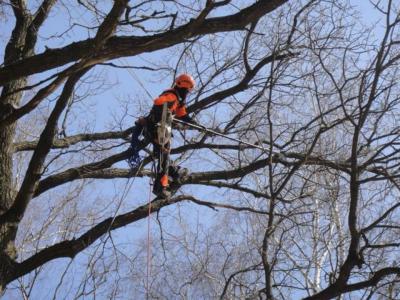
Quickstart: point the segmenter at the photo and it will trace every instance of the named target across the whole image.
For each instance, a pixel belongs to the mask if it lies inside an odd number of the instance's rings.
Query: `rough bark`
[[[12,162],[13,148],[13,139],[15,132],[16,124],[12,124],[0,129],[0,214],[3,214],[11,206],[13,199],[13,166]],[[32,48],[26,45],[26,41],[32,18],[26,11],[24,1],[18,2],[13,0],[12,2],[16,23],[10,39],[5,49],[4,64],[7,66],[32,54]],[[17,254],[15,248],[14,242],[16,234],[16,230],[14,226],[0,226],[0,293],[3,289],[5,284],[4,279],[4,274],[7,274],[13,261]],[[22,97],[22,92],[10,94],[10,92],[23,87],[26,85],[26,77],[24,76],[16,80],[8,82],[3,88],[0,100],[0,120],[6,118],[9,114],[13,112],[13,108],[19,104]]]
[[[13,171],[12,156],[14,151],[13,142],[17,122],[8,123],[0,128],[0,213],[2,220],[0,227],[0,294],[4,289],[9,275],[14,272],[17,253],[14,245],[19,223],[39,181],[43,163],[52,144],[58,119],[66,104],[75,84],[87,69],[83,68],[77,75],[73,76],[70,83],[66,82],[65,94],[61,96],[42,134],[29,167],[22,186],[18,193],[13,193]],[[27,10],[25,1],[11,1],[16,21],[13,32],[5,50],[4,63],[6,67],[34,55],[34,48],[36,44],[38,30],[46,19],[49,12],[56,0],[44,0],[36,13],[32,14]],[[0,120],[6,119],[19,105],[23,95],[22,91],[27,82],[27,76],[20,76],[14,80],[8,80],[4,86],[0,98]],[[100,48],[116,28],[116,20],[113,25],[111,20],[106,24],[107,28],[101,31],[104,37],[95,36],[100,41],[95,44]],[[121,14],[127,1],[117,1],[110,14],[112,18],[119,19],[114,15]]]

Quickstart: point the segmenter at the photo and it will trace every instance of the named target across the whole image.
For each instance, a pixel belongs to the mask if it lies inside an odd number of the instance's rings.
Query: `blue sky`
[[[70,135],[81,132],[81,126],[74,125],[74,121],[84,117],[92,131],[104,131],[110,128],[115,122],[113,111],[116,115],[120,110],[120,104],[117,99],[126,100],[129,104],[128,116],[124,120],[124,129],[134,123],[135,117],[147,112],[151,106],[152,101],[143,87],[154,97],[161,93],[164,89],[169,87],[172,79],[164,73],[147,71],[139,70],[117,70],[107,67],[98,67],[95,72],[102,72],[109,85],[102,93],[89,98],[86,104],[82,104],[75,118],[71,122],[68,133]],[[103,203],[110,199],[118,202],[122,198],[114,197],[115,191],[122,191],[127,183],[126,179],[110,181],[105,180],[91,186],[97,189],[92,193],[86,192],[88,203],[96,204],[97,199],[101,198]],[[128,193],[128,197],[124,200],[120,212],[131,209],[141,203],[146,202],[149,195],[149,183],[147,179],[138,178]],[[142,221],[118,231],[115,235],[117,240],[126,240],[133,244],[141,242],[146,235],[147,221]],[[194,222],[198,220],[206,225],[210,225],[218,215],[206,208],[202,208],[189,204],[181,204],[183,208],[190,217],[187,221]],[[148,65],[148,61],[163,61],[166,53],[170,53],[171,49],[146,54],[132,58],[118,59],[114,63],[138,66]],[[379,15],[368,5],[366,0],[352,0],[351,2],[359,8],[362,17],[362,21],[373,24],[379,19]],[[60,22],[57,14],[49,19],[49,23],[40,33],[41,37],[46,37],[63,32],[69,24]],[[11,17],[0,30],[0,40],[3,46],[8,39],[13,25]],[[188,187],[196,192],[200,191],[204,200],[217,198],[220,191],[215,192],[215,190],[195,187]],[[60,39],[56,41],[41,43],[38,48],[38,52],[42,51],[45,46],[53,48],[68,44],[68,40]],[[78,40],[87,38],[85,30],[80,27],[77,27],[67,35],[73,40]],[[48,291],[37,290],[32,298],[46,298]],[[163,214],[167,215],[176,213],[179,208],[175,206],[164,209]],[[191,168],[199,167],[199,162],[195,165],[185,161],[184,165]],[[57,260],[58,268],[51,268],[56,272],[60,272],[62,263]],[[154,232],[158,230],[153,219],[152,226]],[[80,19],[83,20],[90,15],[79,15]],[[121,167],[128,167],[124,162],[117,165]],[[380,27],[376,26],[376,33],[380,34]],[[78,11],[73,8],[72,13],[78,15]],[[0,47],[0,55],[2,56],[4,47]],[[86,114],[84,109],[90,109],[91,113]],[[168,65],[174,65],[174,62],[168,61]],[[69,260],[62,260],[66,266]],[[49,74],[45,73],[40,75],[41,78]],[[131,249],[127,245],[127,254]],[[138,106],[137,102],[141,102],[142,106]],[[78,261],[85,258],[77,257]],[[169,225],[173,226],[172,221]]]

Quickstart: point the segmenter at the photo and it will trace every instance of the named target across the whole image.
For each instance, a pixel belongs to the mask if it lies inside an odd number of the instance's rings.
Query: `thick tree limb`
[[[128,159],[129,154],[129,150],[116,154],[102,160],[70,169],[48,177],[40,181],[39,185],[35,194],[36,197],[46,191],[55,187],[78,179],[91,178],[92,174],[97,177],[99,174],[111,174],[113,170],[105,171],[105,169],[109,168],[114,164],[120,161]],[[215,180],[226,180],[240,178],[257,170],[264,168],[270,163],[279,163],[286,166],[293,166],[305,158],[304,154],[288,153],[285,155],[275,155],[271,158],[262,159],[237,169],[192,173],[184,182],[184,184],[199,184],[202,182],[209,182]],[[348,172],[349,165],[341,162],[334,162],[316,157],[310,155],[304,165],[318,165],[327,166],[334,169]],[[181,153],[190,149],[211,148],[209,145],[186,145],[172,150],[170,154],[176,154]],[[134,176],[137,170],[133,170],[125,169],[124,173],[121,171],[115,173],[116,177],[128,178]],[[145,165],[151,161],[150,156],[144,160],[143,165]],[[227,149],[238,149],[238,146],[234,146],[226,145]],[[214,145],[215,148],[221,148],[221,145]],[[292,159],[292,161],[284,160],[288,158]],[[107,175],[107,178],[113,178],[109,175]]]
[[[122,14],[127,6],[128,0],[114,0],[114,4],[111,10],[106,17],[102,23],[97,31],[92,47],[93,51],[96,52],[100,50],[108,40],[114,33],[116,29],[119,22],[119,19]],[[86,54],[91,57],[94,53],[93,52]]]
[[[103,235],[112,230],[117,229],[144,218],[148,216],[148,203],[137,208],[132,211],[118,216],[114,218],[111,217],[99,223],[76,239],[61,242],[52,246],[48,247],[20,263],[15,264],[6,281],[8,283],[23,275],[27,274],[45,263],[58,258],[67,257],[73,258],[80,252],[88,247]],[[155,213],[164,207],[187,199],[186,195],[182,195],[168,200],[166,199],[155,198],[151,203],[151,213]]]
[[[68,79],[60,96],[51,114],[41,135],[37,146],[30,161],[30,162],[20,189],[11,207],[4,215],[0,216],[0,224],[3,224],[8,221],[12,221],[16,222],[20,221],[29,202],[33,197],[40,179],[44,162],[50,150],[51,145],[56,132],[57,124],[59,117],[63,111],[74,89],[75,85],[78,81],[89,69],[84,69]]]
[[[61,242],[46,248],[20,263],[14,263],[10,266],[12,269],[7,275],[6,282],[9,283],[17,278],[27,274],[42,265],[50,261],[58,258],[67,257],[74,258],[78,253],[92,245],[95,241],[108,232],[125,226],[129,224],[148,217],[148,204],[145,204],[128,213],[120,215],[114,218],[110,217],[96,225],[76,239]],[[171,199],[165,199],[155,198],[151,203],[151,213],[157,213],[161,208],[183,201],[190,201],[197,204],[214,208],[218,207],[240,211],[245,211],[262,214],[266,214],[267,212],[262,211],[246,207],[238,207],[230,205],[210,202],[199,200],[191,196],[185,195],[181,195]]]
[[[37,189],[35,193],[35,197],[48,190],[55,187],[60,185],[77,179],[84,178],[88,178],[87,174],[101,170],[106,169],[110,167],[115,163],[119,161],[126,160],[129,156],[129,150],[113,155],[100,161],[80,166],[81,167],[72,168],[57,174],[48,177],[42,180],[39,184]],[[136,173],[132,173],[132,177],[133,175]]]
[[[287,2],[287,0],[263,0],[258,1],[235,14],[226,16],[207,19],[201,22],[201,26],[195,22],[190,22],[173,30],[164,33],[143,37],[112,37],[105,43],[103,48],[96,54],[96,63],[125,56],[133,56],[141,53],[150,52],[166,48],[183,42],[192,37],[207,34],[244,29],[246,25],[262,17]],[[0,69],[0,85],[3,85],[11,80],[41,72],[75,61],[83,57],[92,50],[94,39],[87,39],[87,40],[74,43],[68,45],[63,48],[48,50],[40,54],[20,61]]]
[[[130,154],[129,149],[120,153],[111,156],[96,162],[69,169],[54,175],[49,176],[41,181],[38,186],[35,196],[36,197],[46,191],[57,186],[79,179],[88,178],[93,178],[90,176],[107,176],[104,178],[113,178],[109,175],[104,175],[114,171],[110,170],[106,170],[119,161],[126,160]],[[192,149],[209,148],[213,147],[217,149],[238,149],[238,146],[230,145],[215,145],[201,144],[201,146],[197,144],[189,144],[172,150],[171,153],[176,154]],[[119,171],[114,174],[116,178],[120,177],[125,178],[134,177],[138,170],[133,170],[125,169],[125,172]],[[143,167],[153,159],[150,156],[143,160]],[[141,145],[142,150],[147,144],[146,143]]]
[[[0,122],[0,128],[13,123],[23,116],[27,114],[37,107],[42,101],[56,89],[70,76],[83,69],[89,68],[97,63],[98,61],[94,56],[103,46],[109,39],[114,32],[118,23],[119,17],[123,12],[126,6],[128,0],[115,0],[114,5],[102,24],[100,25],[90,49],[82,58],[82,60],[60,73],[50,84],[40,90],[28,103],[14,111]],[[32,33],[32,38],[36,43],[36,28],[33,28],[35,34]],[[38,14],[39,17],[42,14]]]
[[[26,40],[24,48],[24,52],[28,53],[29,51],[33,51],[34,47],[36,44],[37,38],[37,34],[39,29],[42,25],[46,19],[52,7],[53,7],[57,0],[44,0],[36,12],[33,16],[33,19],[28,28],[27,33]]]
[[[386,277],[391,275],[395,275],[400,276],[400,268],[396,267],[387,267],[389,268],[384,268],[375,272],[372,272],[370,279],[360,282],[342,286],[335,286],[336,289],[329,289],[329,293],[325,292],[326,290],[322,292],[312,296],[304,298],[304,300],[331,299],[336,297],[344,293],[360,290],[370,287],[375,286],[382,280]]]
[[[78,143],[83,142],[91,142],[104,140],[115,139],[128,139],[132,131],[132,127],[122,131],[115,131],[95,133],[89,134],[91,133],[84,133],[71,136],[61,139],[56,139],[54,140],[51,148],[54,149],[67,148]],[[25,141],[27,142],[23,142],[15,143],[14,146],[15,152],[26,151],[32,151],[36,149],[38,141],[29,141],[31,142]]]

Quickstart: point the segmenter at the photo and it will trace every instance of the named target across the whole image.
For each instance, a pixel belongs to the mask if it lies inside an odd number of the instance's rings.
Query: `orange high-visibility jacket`
[[[179,118],[183,118],[187,115],[186,106],[183,104],[179,102],[179,97],[175,90],[171,89],[163,92],[159,97],[154,100],[154,108],[156,112],[156,115],[161,115],[158,117],[161,117],[162,106],[164,103],[168,103],[168,107],[172,114]]]

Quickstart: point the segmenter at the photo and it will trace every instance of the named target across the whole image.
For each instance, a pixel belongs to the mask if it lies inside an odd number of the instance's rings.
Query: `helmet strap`
[[[189,90],[185,88],[182,88],[175,86],[175,89],[177,92],[178,93],[180,102],[184,102],[189,92]]]

